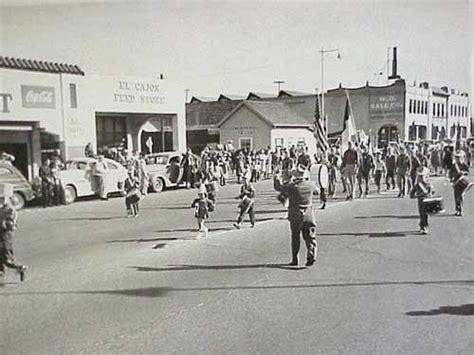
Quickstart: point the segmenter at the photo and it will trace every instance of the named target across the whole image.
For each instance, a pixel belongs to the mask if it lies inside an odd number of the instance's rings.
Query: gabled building
[[[273,149],[287,147],[309,147],[309,154],[314,154],[316,146],[314,135],[314,126],[312,118],[306,118],[300,115],[285,103],[247,100],[242,102],[237,106],[216,125],[220,130],[220,137],[222,142],[232,141],[234,146],[239,149]]]

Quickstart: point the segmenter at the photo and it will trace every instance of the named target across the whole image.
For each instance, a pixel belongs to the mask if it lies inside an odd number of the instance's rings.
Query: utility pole
[[[280,85],[286,82],[282,80],[277,80],[272,83],[277,84],[278,90],[277,95],[279,95],[280,91]]]

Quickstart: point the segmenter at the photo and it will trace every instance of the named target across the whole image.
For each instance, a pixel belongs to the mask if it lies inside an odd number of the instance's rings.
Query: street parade
[[[462,0],[400,1],[331,0],[227,1],[187,0],[0,0],[0,116],[0,354],[211,354],[437,355],[474,353],[474,232],[474,146],[472,40],[474,2]]]

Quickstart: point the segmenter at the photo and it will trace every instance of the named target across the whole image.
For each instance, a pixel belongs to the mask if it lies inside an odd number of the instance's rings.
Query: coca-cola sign
[[[54,87],[35,86],[21,85],[22,99],[22,106],[25,108],[55,108],[55,92]]]

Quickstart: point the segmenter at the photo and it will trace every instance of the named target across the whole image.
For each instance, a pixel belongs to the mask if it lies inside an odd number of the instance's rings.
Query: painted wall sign
[[[369,100],[369,115],[371,119],[398,119],[403,118],[404,114],[404,98],[402,93],[392,93],[394,94],[370,95]]]
[[[55,103],[55,92],[54,87],[38,86],[21,85],[22,103],[23,108],[49,108],[53,109],[56,107]]]
[[[0,93],[1,103],[2,110],[0,111],[3,113],[8,113],[10,112],[9,107],[9,102],[12,101],[13,98],[11,94],[9,93]]]
[[[156,83],[152,83],[129,81],[118,81],[117,92],[113,93],[113,98],[114,102],[125,103],[150,104],[155,104],[160,105],[165,103],[165,97],[161,94],[160,85]]]

